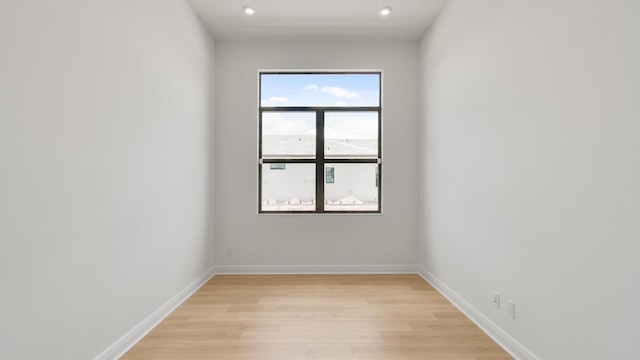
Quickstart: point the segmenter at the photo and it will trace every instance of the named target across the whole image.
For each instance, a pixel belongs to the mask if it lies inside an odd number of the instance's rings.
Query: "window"
[[[259,182],[259,213],[381,213],[382,161],[381,130],[381,72],[351,72],[347,73],[329,72],[260,72],[260,85],[258,166]]]
[[[325,183],[328,184],[333,184],[334,182],[334,177],[335,175],[334,170],[336,170],[332,167],[327,167],[326,170],[326,178]]]

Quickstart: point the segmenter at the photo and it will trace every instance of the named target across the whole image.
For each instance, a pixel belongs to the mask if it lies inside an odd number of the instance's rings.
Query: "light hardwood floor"
[[[311,360],[383,359],[392,360],[500,360],[512,358],[418,275],[216,275],[127,353],[122,359],[132,360],[160,359]]]

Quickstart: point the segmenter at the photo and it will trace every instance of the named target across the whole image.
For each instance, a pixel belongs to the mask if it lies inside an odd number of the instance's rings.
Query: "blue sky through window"
[[[380,74],[368,74],[347,73],[343,74],[261,74],[261,106],[274,107],[301,106],[337,106],[341,107],[360,106],[379,106],[380,94]]]

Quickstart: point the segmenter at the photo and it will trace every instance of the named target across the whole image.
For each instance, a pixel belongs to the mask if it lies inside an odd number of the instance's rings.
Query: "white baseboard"
[[[141,322],[121,337],[101,353],[92,360],[116,360],[120,358],[180,305],[210,279],[215,275],[215,268],[212,267],[200,276]]]
[[[283,266],[277,265],[223,265],[221,266],[216,266],[215,270],[217,274],[414,274],[418,271],[415,265],[317,265],[313,266],[301,265],[287,265]]]
[[[502,347],[512,356],[518,360],[540,360],[540,358],[534,354],[528,349],[504,331],[500,327],[479,311],[458,294],[441,281],[422,266],[418,266],[418,273],[430,284],[453,304],[488,335]]]

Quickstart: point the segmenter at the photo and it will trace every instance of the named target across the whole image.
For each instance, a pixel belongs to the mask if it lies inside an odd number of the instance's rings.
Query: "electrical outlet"
[[[494,306],[496,309],[500,309],[500,295],[499,293],[494,291],[493,296],[493,302]]]
[[[226,255],[229,256],[233,256],[233,249],[230,247],[229,246],[226,250]]]
[[[512,300],[508,299],[507,302],[507,308],[508,316],[513,319],[515,319],[515,304]]]

